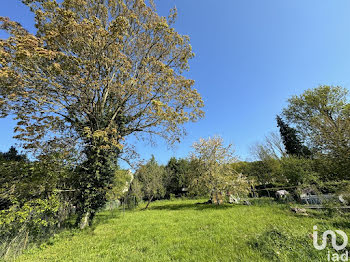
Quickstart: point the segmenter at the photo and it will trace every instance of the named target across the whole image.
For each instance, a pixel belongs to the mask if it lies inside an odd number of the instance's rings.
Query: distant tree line
[[[116,163],[110,171],[112,179],[103,190],[106,190],[104,205],[111,201],[120,201],[131,208],[145,202],[144,207],[148,208],[152,201],[162,199],[171,199],[175,197],[206,197],[213,203],[219,204],[230,195],[244,197],[249,196],[272,196],[276,190],[287,188],[296,199],[300,191],[310,188],[319,193],[340,193],[349,196],[350,140],[350,107],[347,98],[347,90],[339,87],[322,86],[316,89],[308,90],[300,96],[292,97],[282,115],[276,117],[276,125],[280,132],[269,134],[262,143],[257,144],[251,149],[256,161],[238,161],[231,144],[226,145],[221,137],[216,136],[195,142],[191,152],[187,158],[171,158],[166,165],[159,165],[154,156],[132,173],[120,169]],[[0,153],[0,222],[1,256],[6,256],[30,244],[41,240],[64,227],[73,218],[78,224],[82,202],[81,197],[92,192],[85,187],[84,174],[81,170],[85,165],[78,165],[65,155],[64,151],[51,152],[32,160],[11,147],[8,152]],[[93,200],[90,204],[92,209],[98,209]],[[92,189],[98,191],[100,186]]]

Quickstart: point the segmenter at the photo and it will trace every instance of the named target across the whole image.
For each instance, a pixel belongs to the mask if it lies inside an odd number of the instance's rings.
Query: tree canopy
[[[7,39],[2,39],[0,47],[0,72],[2,114],[13,113],[19,119],[16,129],[18,138],[26,142],[27,147],[37,147],[46,142],[49,135],[53,141],[52,133],[68,136],[72,135],[68,130],[81,137],[92,139],[108,140],[103,147],[122,147],[122,139],[135,132],[143,132],[160,135],[173,142],[179,140],[182,130],[178,125],[190,121],[194,121],[204,115],[201,109],[203,103],[199,94],[193,87],[194,81],[181,75],[188,68],[188,62],[194,55],[188,37],[178,34],[172,26],[176,16],[176,10],[172,10],[167,18],[158,15],[153,4],[150,8],[143,0],[87,0],[75,1],[65,0],[61,2],[56,0],[32,1],[25,1],[34,13],[37,31],[36,35],[31,34],[19,24],[3,17],[0,18],[2,30],[6,30],[11,36]]]
[[[144,196],[148,201],[146,208],[148,207],[151,201],[155,198],[163,197],[165,193],[165,188],[163,182],[165,175],[165,169],[163,166],[159,166],[155,159],[156,158],[152,155],[151,159],[144,165],[142,165],[136,173],[135,178],[142,184],[141,190]]]
[[[115,171],[116,161],[127,144],[126,138],[132,134],[141,137],[158,135],[173,143],[180,140],[185,131],[182,124],[197,120],[203,116],[203,102],[197,90],[193,88],[194,81],[182,75],[189,67],[188,62],[194,55],[188,36],[179,35],[172,26],[178,14],[174,8],[167,17],[159,16],[152,1],[148,4],[143,0],[62,0],[22,0],[34,14],[37,31],[35,35],[29,32],[20,24],[5,17],[0,17],[0,29],[8,32],[9,38],[0,40],[0,108],[2,117],[12,113],[17,119],[16,138],[21,140],[26,148],[38,153],[59,150],[68,156],[77,150],[84,153],[81,159],[79,188],[81,193],[82,213],[94,213],[105,201],[106,187],[111,184]]]
[[[295,125],[298,131],[318,155],[328,157],[336,168],[332,171],[339,175],[339,178],[348,178],[348,171],[350,167],[350,106],[347,89],[336,86],[321,86],[317,88],[307,90],[299,96],[294,96],[288,100],[288,107],[284,109],[283,113],[287,120]]]

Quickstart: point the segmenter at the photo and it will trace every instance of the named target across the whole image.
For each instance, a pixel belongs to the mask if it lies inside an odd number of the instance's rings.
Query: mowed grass
[[[95,225],[84,231],[69,231],[59,234],[47,244],[35,249],[31,249],[17,259],[16,261],[150,261],[293,261],[327,261],[327,250],[317,251],[313,248],[311,235],[313,231],[313,226],[317,225],[321,230],[334,229],[346,229],[348,223],[341,223],[326,217],[310,217],[298,216],[292,213],[286,205],[254,205],[250,206],[225,204],[220,206],[210,205],[196,205],[197,200],[176,200],[174,201],[158,201],[151,204],[149,210],[119,211],[106,211],[99,213]]]

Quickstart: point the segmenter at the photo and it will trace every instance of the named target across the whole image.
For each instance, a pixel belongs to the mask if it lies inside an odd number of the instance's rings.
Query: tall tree
[[[303,136],[312,145],[314,150],[321,154],[331,158],[338,164],[334,165],[339,167],[337,173],[342,173],[343,179],[348,178],[348,171],[350,167],[350,106],[347,89],[337,86],[320,86],[317,88],[306,90],[302,95],[291,97],[288,101],[288,106],[284,109],[283,113],[287,120],[295,124],[298,130]]]
[[[177,159],[173,156],[168,162],[166,166],[166,174],[165,181],[166,193],[168,197],[171,194],[178,194],[183,192],[182,190],[183,188],[187,188],[189,183],[188,174],[189,174],[190,164],[188,160],[184,159]]]
[[[288,107],[284,109],[283,113],[289,121],[296,124],[299,131],[306,139],[309,139],[313,146],[317,149],[325,152],[342,148],[349,148],[350,142],[350,106],[348,98],[348,90],[341,87],[325,86],[321,86],[317,88],[307,90],[299,96],[293,96],[288,101]]]
[[[178,34],[172,26],[178,14],[174,8],[167,18],[158,15],[153,4],[147,5],[145,0],[23,0],[35,15],[37,32],[34,36],[19,24],[4,17],[0,17],[0,29],[4,30],[11,36],[0,41],[0,115],[14,114],[19,121],[16,126],[17,138],[23,141],[26,148],[40,151],[46,147],[59,148],[68,154],[72,149],[82,148],[84,159],[80,169],[80,180],[78,184],[81,194],[80,214],[83,219],[82,227],[86,226],[98,208],[104,205],[107,185],[111,184],[115,171],[116,161],[126,144],[126,138],[131,135],[144,137],[161,136],[171,143],[178,141],[184,133],[183,124],[189,121],[195,121],[203,116],[203,102],[198,92],[193,87],[194,81],[183,76],[183,72],[189,69],[188,62],[194,55],[188,37]]]
[[[311,152],[300,140],[297,133],[297,130],[291,127],[286,123],[283,121],[281,117],[277,115],[276,119],[277,121],[277,125],[279,128],[280,132],[286,152],[288,155],[300,157],[309,157],[311,156]]]

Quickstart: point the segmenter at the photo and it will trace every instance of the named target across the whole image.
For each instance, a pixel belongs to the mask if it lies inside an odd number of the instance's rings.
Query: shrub
[[[37,161],[33,162],[25,161],[6,161],[0,162],[0,249],[0,257],[7,257],[16,255],[30,244],[47,238],[62,225],[73,212],[73,204],[75,191],[69,185],[74,173],[58,164],[53,158],[49,161]]]
[[[58,211],[60,203],[57,195],[54,194],[46,199],[35,199],[26,202],[21,206],[18,201],[14,200],[10,208],[5,210],[0,210],[0,238],[1,242],[0,249],[0,257],[6,257],[18,255],[22,250],[26,248],[28,244],[35,241],[39,241],[46,237],[57,226],[58,220]]]
[[[311,159],[300,158],[294,157],[286,157],[281,159],[281,176],[285,178],[289,185],[295,185],[304,184],[317,183],[318,179],[318,175],[313,169],[313,164]]]

